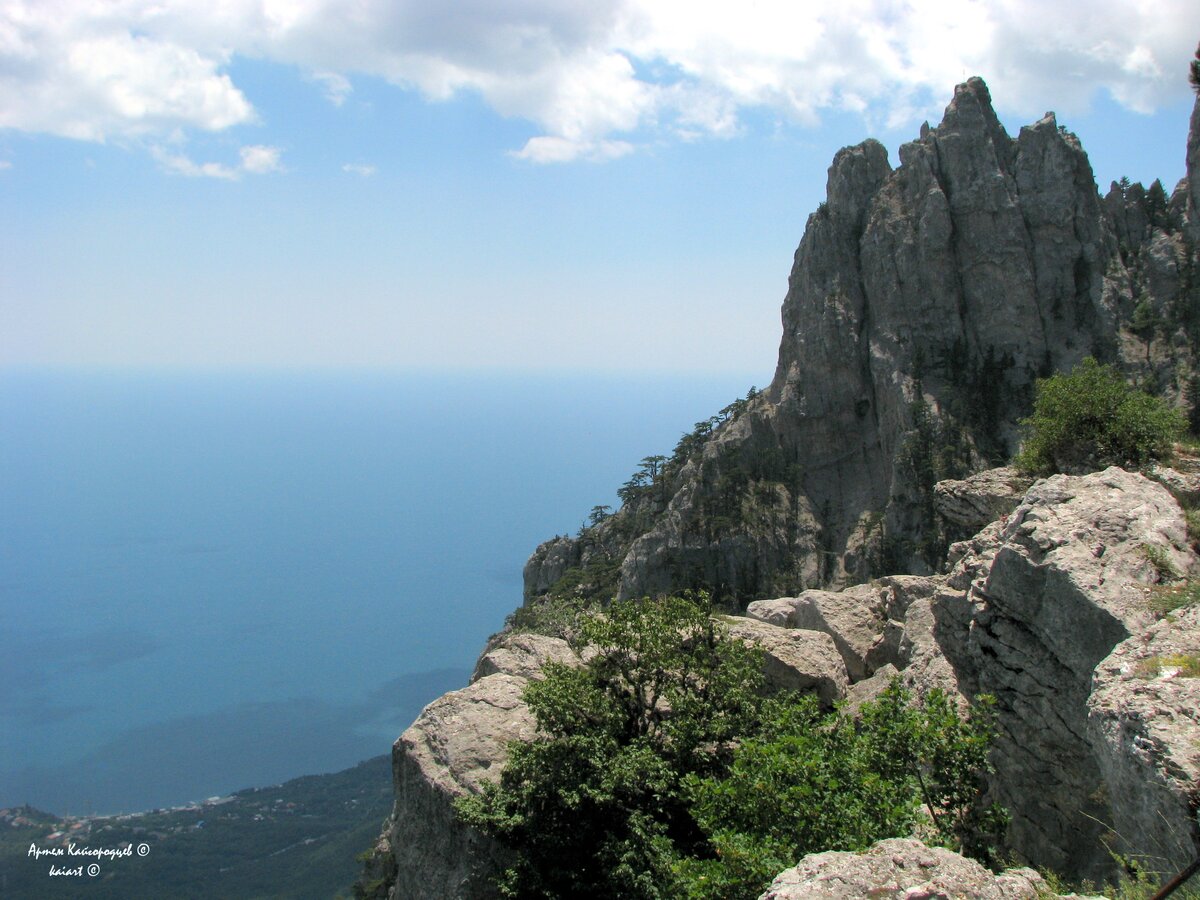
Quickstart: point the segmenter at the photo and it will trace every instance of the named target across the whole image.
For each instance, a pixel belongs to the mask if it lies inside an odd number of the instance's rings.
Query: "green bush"
[[[1160,399],[1144,393],[1128,385],[1116,370],[1088,356],[1068,374],[1059,374],[1038,381],[1033,415],[1023,421],[1027,436],[1015,462],[1018,467],[1035,474],[1067,473],[1076,474],[1099,470],[1111,465],[1137,468],[1168,455],[1173,442],[1184,434],[1186,423],[1183,416]]]
[[[813,698],[780,709],[764,737],[748,740],[738,749],[731,770],[720,778],[689,779],[696,816],[716,855],[682,861],[678,867],[687,880],[687,896],[696,900],[754,900],[779,871],[796,863],[805,854],[827,850],[864,850],[880,839],[923,831],[922,837],[994,864],[997,844],[1008,821],[1005,811],[984,801],[991,767],[986,757],[993,731],[989,700],[983,701],[964,721],[950,697],[936,690],[915,704],[895,679],[875,702],[863,704],[857,719],[844,714],[820,715]]]
[[[916,707],[896,684],[859,716],[822,712],[816,698],[765,694],[762,653],[724,635],[705,600],[671,599],[617,603],[582,624],[579,637],[596,654],[581,668],[547,664],[543,681],[530,683],[524,695],[544,737],[529,743],[514,743],[500,781],[457,803],[460,817],[513,850],[513,861],[498,884],[503,896],[525,898],[754,898],[772,877],[809,851],[837,848],[863,848],[878,839],[907,834],[922,820],[941,840],[972,853],[987,843],[984,831],[1000,826],[995,811],[982,806],[989,729],[986,715],[962,722],[949,698],[935,693]]]

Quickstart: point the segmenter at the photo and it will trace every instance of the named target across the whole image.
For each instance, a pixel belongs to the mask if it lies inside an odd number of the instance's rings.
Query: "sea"
[[[308,774],[337,771],[384,752],[431,698],[465,684],[478,651],[521,600],[523,564],[539,541],[577,531],[594,505],[617,505],[616,490],[649,454],[670,453],[681,434],[769,377],[769,373],[707,375],[466,372],[239,372],[0,370],[0,807],[27,804],[61,815],[108,814],[171,806]]]

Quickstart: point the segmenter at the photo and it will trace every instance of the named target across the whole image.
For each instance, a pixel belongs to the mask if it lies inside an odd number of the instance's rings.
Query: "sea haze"
[[[60,814],[143,810],[340,768],[384,752],[426,701],[464,682],[480,646],[520,601],[522,564],[539,540],[576,530],[594,504],[615,504],[615,490],[648,454],[670,452],[680,434],[766,378],[759,376],[530,376],[487,374],[155,374],[9,371],[0,375],[0,600],[0,806],[27,802]]]

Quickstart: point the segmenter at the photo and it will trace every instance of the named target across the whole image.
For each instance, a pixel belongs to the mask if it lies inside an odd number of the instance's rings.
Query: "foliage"
[[[1195,59],[1190,62],[1189,73],[1189,81],[1194,90],[1200,95],[1200,45],[1198,45],[1195,55]]]
[[[26,809],[9,811],[23,814],[24,824],[0,819],[0,895],[12,898],[126,900],[133,898],[170,898],[176,900],[219,898],[329,898],[340,892],[347,894],[360,868],[354,855],[377,839],[381,822],[393,806],[390,757],[381,756],[335,774],[302,777],[274,787],[239,791],[224,802],[122,816],[65,820]],[[71,837],[77,844],[113,849],[145,842],[151,848],[148,856],[98,860],[101,872],[96,878],[48,877],[49,860],[28,857],[30,843],[49,848],[48,835],[84,823]]]
[[[548,664],[544,680],[529,685],[524,696],[546,738],[513,746],[500,783],[458,803],[462,819],[496,836],[516,851],[516,861],[503,876],[501,892],[512,897],[677,897],[671,865],[679,848],[690,848],[702,839],[688,812],[681,779],[691,774],[708,777],[727,766],[735,738],[757,730],[763,684],[761,654],[736,641],[724,640],[704,601],[676,597],[663,600],[614,603],[605,615],[585,621],[579,638],[596,653],[582,669]]]
[[[1149,596],[1149,605],[1152,610],[1160,614],[1165,615],[1196,604],[1200,601],[1200,581],[1189,580],[1173,584],[1158,585],[1150,589]]]
[[[1184,654],[1171,654],[1163,656],[1154,655],[1140,660],[1135,668],[1135,675],[1144,678],[1158,678],[1164,669],[1176,669],[1178,677],[1189,678],[1200,677],[1200,656]]]
[[[576,593],[567,592],[562,594],[557,593],[531,599],[508,616],[506,620],[506,628],[512,632],[531,632],[571,640],[578,634],[583,622],[593,613],[599,609],[599,603],[595,600]],[[578,570],[570,570],[577,573],[581,579],[582,573]]]
[[[696,816],[716,852],[715,857],[683,860],[678,867],[686,879],[689,898],[755,898],[775,874],[805,854],[829,849],[860,850],[883,838],[910,833],[924,821],[933,831],[931,838],[989,862],[993,858],[992,842],[1007,824],[1003,811],[982,801],[990,768],[986,754],[993,730],[989,701],[980,704],[969,719],[961,720],[953,702],[941,691],[931,692],[921,704],[914,704],[895,680],[874,703],[864,704],[857,721],[844,713],[822,716],[812,697],[788,706],[781,705],[765,736],[746,741],[737,752],[729,774],[721,778],[689,779]]]
[[[761,652],[724,637],[706,601],[677,598],[615,603],[603,614],[583,621],[576,643],[589,645],[594,654],[582,668],[548,664],[545,679],[528,686],[525,696],[544,738],[512,747],[501,781],[458,803],[459,817],[511,847],[515,859],[499,882],[503,895],[528,899],[571,896],[641,898],[757,896],[768,879],[809,850],[866,845],[879,838],[908,833],[930,808],[929,825],[947,842],[978,854],[1001,821],[995,811],[981,807],[991,722],[985,712],[963,722],[949,699],[935,692],[919,707],[895,684],[856,721],[846,714],[823,714],[814,698],[765,696]]]
[[[1170,581],[1179,578],[1179,573],[1165,549],[1161,546],[1143,543],[1140,548],[1140,553],[1155,569],[1161,581]]]
[[[1159,399],[1130,387],[1113,367],[1102,365],[1088,356],[1069,373],[1038,380],[1033,415],[1023,421],[1026,432],[1025,444],[1014,462],[1022,469],[1039,474],[1058,472],[1076,473],[1101,469],[1109,465],[1139,467],[1169,454],[1173,441],[1183,434],[1185,423],[1182,415]]]

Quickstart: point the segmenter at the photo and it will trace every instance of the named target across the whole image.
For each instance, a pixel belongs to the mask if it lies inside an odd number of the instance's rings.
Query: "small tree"
[[[457,809],[464,820],[496,837],[514,851],[514,862],[501,878],[501,894],[521,898],[673,898],[679,896],[672,868],[677,853],[702,840],[688,810],[681,780],[688,775],[709,776],[725,769],[738,737],[756,731],[763,685],[761,653],[723,636],[706,603],[670,597],[660,601],[615,602],[604,614],[584,622],[579,640],[594,653],[583,668],[547,664],[544,680],[531,683],[524,695],[544,737],[531,743],[514,744],[499,784],[487,785],[482,794],[460,800]]]
[[[1115,465],[1137,468],[1170,454],[1172,442],[1184,434],[1186,422],[1182,414],[1159,399],[1131,387],[1116,370],[1088,356],[1068,374],[1061,373],[1038,381],[1033,415],[1023,421],[1026,432],[1025,442],[1015,461],[1018,467],[1035,474],[1067,473],[1078,474]]]

